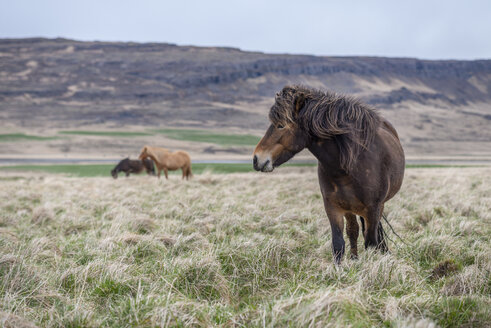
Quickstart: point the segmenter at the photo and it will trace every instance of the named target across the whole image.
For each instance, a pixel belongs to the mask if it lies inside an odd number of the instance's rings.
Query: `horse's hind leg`
[[[351,213],[346,213],[345,216],[347,223],[346,228],[346,232],[349,238],[350,242],[351,258],[355,260],[358,256],[357,249],[357,241],[359,233],[359,226],[355,215]]]
[[[388,251],[388,247],[384,237],[385,237],[385,232],[382,225],[382,222],[379,222],[377,233],[378,233],[378,240],[377,249],[379,249],[384,253]]]
[[[377,245],[377,249],[381,250],[384,253],[388,251],[389,250],[386,242],[384,236],[385,238],[385,232],[383,228],[382,221],[383,212],[384,208],[384,204],[383,203],[380,210],[379,225],[378,223],[377,233],[378,241]]]
[[[184,180],[186,176],[187,169],[184,165],[182,168],[182,180]]]
[[[365,218],[365,222],[366,228],[364,232],[365,238],[365,248],[374,247],[378,248],[378,227],[381,215],[381,211],[380,207],[375,207],[369,210],[367,215]]]

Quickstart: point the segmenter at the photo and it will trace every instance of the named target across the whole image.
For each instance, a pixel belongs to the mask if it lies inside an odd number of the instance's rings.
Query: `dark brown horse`
[[[155,175],[154,165],[152,159],[136,160],[130,160],[129,158],[125,158],[118,163],[111,172],[114,179],[117,179],[119,172],[125,172],[127,177],[132,173],[141,173],[145,169],[148,175]]]
[[[331,225],[333,254],[336,262],[340,262],[345,250],[343,234],[345,216],[347,223],[346,231],[350,241],[352,258],[357,258],[357,241],[359,230],[355,215],[359,215],[365,240],[365,247],[375,247],[383,251],[387,249],[380,220],[384,209],[384,203],[393,197],[400,189],[403,179],[405,164],[404,153],[396,131],[392,125],[369,106],[353,98],[329,92],[322,92],[299,86],[288,86],[276,95],[275,102],[269,113],[271,124],[254,151],[253,162],[256,171],[271,172],[276,167],[286,162],[302,149],[307,148],[318,160],[318,176],[325,209]]]

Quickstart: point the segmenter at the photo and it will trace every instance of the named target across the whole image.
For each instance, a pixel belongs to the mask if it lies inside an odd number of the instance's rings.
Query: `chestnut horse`
[[[148,146],[144,146],[139,156],[139,160],[143,160],[149,157],[153,160],[157,168],[157,174],[159,179],[160,177],[161,171],[164,170],[165,177],[168,179],[168,170],[172,171],[181,168],[182,170],[182,178],[188,179],[192,177],[191,166],[191,160],[189,155],[187,152],[183,151],[170,152],[168,149]]]
[[[306,147],[318,160],[318,177],[325,210],[330,222],[332,233],[332,245],[335,262],[340,263],[345,251],[345,244],[343,236],[344,217],[347,223],[346,229],[350,242],[352,259],[357,257],[357,241],[359,230],[356,215],[360,216],[365,243],[365,247],[374,247],[383,251],[388,250],[383,234],[381,219],[385,202],[392,198],[399,190],[402,184],[405,166],[405,156],[396,131],[392,125],[371,107],[354,98],[330,92],[323,92],[300,86],[287,86],[276,95],[275,102],[268,113],[271,124],[265,134],[256,147],[253,156],[254,170],[270,173],[276,167],[286,162]]]

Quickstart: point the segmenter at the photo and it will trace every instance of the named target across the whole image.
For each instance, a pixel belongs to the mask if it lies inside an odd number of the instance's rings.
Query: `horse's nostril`
[[[255,155],[254,154],[253,161],[253,166],[256,171],[260,171],[260,168],[258,164],[258,157]]]

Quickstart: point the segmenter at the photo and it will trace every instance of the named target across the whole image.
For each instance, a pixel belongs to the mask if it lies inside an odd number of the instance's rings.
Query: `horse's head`
[[[117,179],[118,175],[118,173],[116,169],[116,168],[112,170],[111,169],[111,174],[114,179]]]
[[[298,117],[306,101],[304,93],[296,87],[286,87],[276,95],[275,103],[271,108],[269,115],[271,124],[265,134],[256,147],[253,156],[253,163],[255,171],[270,172],[276,167],[284,163],[290,159],[296,154],[308,146],[310,139],[309,135],[301,128],[298,122]]]
[[[141,151],[140,156],[139,154],[139,159],[143,161],[144,160],[148,157],[149,157],[149,155],[148,146],[144,146]]]
[[[152,160],[148,158],[147,158],[143,160],[142,161],[147,173],[150,175],[156,175],[155,173],[154,164]]]

